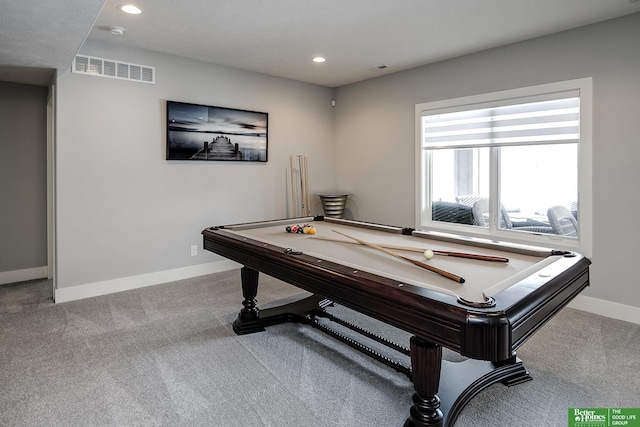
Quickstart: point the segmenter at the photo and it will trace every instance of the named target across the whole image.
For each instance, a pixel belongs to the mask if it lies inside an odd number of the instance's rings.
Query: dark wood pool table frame
[[[397,287],[397,280],[361,271],[355,276],[352,268],[330,261],[317,262],[317,256],[287,252],[281,247],[242,237],[220,226],[203,230],[204,248],[243,265],[241,272],[243,307],[233,325],[235,333],[243,334],[261,331],[267,326],[287,321],[304,321],[312,312],[324,309],[329,300],[411,333],[410,347],[411,371],[409,375],[414,385],[413,403],[404,427],[451,426],[468,401],[483,389],[499,381],[508,386],[532,379],[515,353],[518,348],[589,284],[589,259],[574,253],[557,256],[558,260],[552,264],[553,273],[542,287],[536,280],[526,278],[498,293],[495,306],[490,308],[475,308],[466,306],[449,295],[412,285]],[[296,303],[261,311],[256,305],[259,272],[284,281],[315,295]],[[463,362],[442,361],[442,346],[469,358]],[[323,221],[324,217],[315,217],[315,221]],[[358,226],[358,222],[350,221],[351,225]]]

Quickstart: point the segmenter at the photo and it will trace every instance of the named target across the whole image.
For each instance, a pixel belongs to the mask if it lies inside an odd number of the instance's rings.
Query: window
[[[514,242],[550,246],[557,249],[576,250],[590,257],[591,244],[591,78],[576,80],[416,105],[417,141],[417,227]]]

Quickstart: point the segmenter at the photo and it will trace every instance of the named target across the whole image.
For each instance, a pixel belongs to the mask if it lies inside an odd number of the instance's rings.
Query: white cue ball
[[[424,251],[424,255],[426,259],[432,259],[434,255],[433,251],[428,249]]]

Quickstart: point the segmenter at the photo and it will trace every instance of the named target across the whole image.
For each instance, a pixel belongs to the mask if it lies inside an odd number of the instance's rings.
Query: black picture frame
[[[166,160],[232,161],[247,162],[268,162],[268,113],[246,110],[173,101],[167,100],[166,107]]]

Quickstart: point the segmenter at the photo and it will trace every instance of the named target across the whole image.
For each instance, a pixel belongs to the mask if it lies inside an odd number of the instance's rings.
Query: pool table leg
[[[257,271],[243,266],[241,269],[241,281],[243,297],[244,298],[242,302],[243,307],[240,312],[235,322],[234,320],[233,327],[234,331],[239,335],[241,332],[246,333],[254,332],[265,329],[259,328],[252,331],[245,330],[242,326],[243,324],[252,322],[258,319],[259,311],[257,307],[256,298],[259,280],[259,272]]]
[[[257,306],[256,298],[258,289],[259,277],[259,272],[246,267],[241,267],[241,279],[243,299],[242,303],[243,307],[237,317],[232,326],[235,333],[241,335],[264,331],[266,327],[285,322],[305,322],[308,315],[322,310],[333,303],[320,296],[312,295],[303,299],[279,306],[260,310]]]
[[[452,426],[465,405],[482,390],[497,382],[510,386],[522,383],[532,379],[521,360],[514,355],[503,361],[495,362],[471,359],[455,362],[442,360],[442,346],[413,336],[410,341],[410,349],[412,369],[412,379],[415,391],[409,417],[403,427],[447,427]]]
[[[413,396],[413,405],[410,410],[410,415],[403,427],[411,427],[442,426],[443,419],[443,415],[440,409],[440,400],[437,395],[440,379],[442,359],[442,346],[429,342],[414,336],[410,340],[410,350],[412,369],[412,376],[415,392]]]

